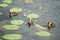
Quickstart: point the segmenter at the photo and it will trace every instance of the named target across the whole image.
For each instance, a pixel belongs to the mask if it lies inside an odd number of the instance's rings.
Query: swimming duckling
[[[9,15],[10,19],[12,16],[17,16],[17,13],[15,12],[10,12]]]
[[[48,22],[48,29],[49,29],[56,26],[54,23]]]
[[[34,21],[33,19],[29,19],[28,23],[28,27],[31,27],[29,26],[33,25]]]

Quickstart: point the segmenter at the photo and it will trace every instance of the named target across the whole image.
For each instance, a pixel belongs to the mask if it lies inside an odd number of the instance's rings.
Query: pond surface
[[[22,39],[20,40],[60,40],[60,0],[32,0],[32,2],[28,3],[24,2],[27,0],[12,0],[14,1],[10,4],[8,4],[8,7],[4,8],[0,8],[0,11],[4,12],[2,13],[4,14],[0,16],[0,35],[2,40],[4,40],[2,37],[3,35],[8,34],[21,34],[22,35]],[[34,27],[34,26],[33,24],[30,28],[26,25],[27,23],[28,18],[25,16],[24,15],[24,14],[28,14],[29,12],[33,12],[39,14],[40,16],[37,20],[37,22],[35,23],[42,25],[42,26],[47,28],[47,23],[50,21],[56,23],[56,27],[51,29],[52,30],[45,30],[51,33],[51,36],[45,37],[35,35],[35,31],[36,32],[40,31],[40,28],[38,31],[38,29]],[[10,31],[12,30],[6,30],[1,27],[4,25],[12,24],[9,22],[12,22],[10,21],[14,19],[15,20],[21,19],[24,20],[24,24],[20,25],[22,26],[18,25],[20,26],[18,30]],[[20,11],[18,14],[19,15],[11,18],[9,18],[9,12],[10,8],[14,8],[12,7],[19,7],[23,9],[21,13]],[[2,1],[4,0],[0,0],[0,3],[4,3]]]

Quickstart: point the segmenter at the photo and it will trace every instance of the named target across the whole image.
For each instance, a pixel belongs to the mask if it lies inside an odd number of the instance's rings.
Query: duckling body
[[[33,25],[34,21],[33,19],[29,19],[28,23],[28,27],[31,27],[29,26]]]
[[[48,29],[52,29],[51,28],[56,26],[54,23],[48,22]]]
[[[9,15],[10,19],[12,16],[17,16],[17,13],[15,12],[10,12]]]

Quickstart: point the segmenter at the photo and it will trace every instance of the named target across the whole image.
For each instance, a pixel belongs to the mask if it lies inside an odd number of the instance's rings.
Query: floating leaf
[[[8,35],[4,35],[3,38],[6,39],[11,40],[15,40],[13,39],[17,40],[22,38],[22,35],[16,34],[6,34]]]
[[[3,3],[12,3],[12,0],[3,0]]]
[[[29,18],[39,18],[39,15],[35,13],[31,13],[26,16]]]
[[[9,30],[18,30],[19,28],[19,26],[13,25],[4,25],[3,28]]]
[[[48,32],[44,31],[43,31],[36,32],[36,35],[41,36],[50,36],[52,35]]]
[[[9,5],[7,4],[0,4],[0,7],[7,7]]]
[[[22,20],[13,20],[12,19],[11,24],[17,25],[21,25],[25,22]]]
[[[18,8],[14,7],[16,8],[12,8],[11,7],[10,12],[21,12],[22,10],[22,8]]]
[[[5,1],[9,1],[8,0],[5,0]],[[13,0],[9,0],[10,1],[11,1]]]

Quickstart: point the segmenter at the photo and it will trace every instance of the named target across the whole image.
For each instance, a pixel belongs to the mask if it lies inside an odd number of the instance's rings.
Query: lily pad
[[[25,22],[22,20],[13,20],[12,19],[11,24],[17,25],[21,25]]]
[[[4,25],[3,28],[7,30],[18,30],[19,28],[19,26],[13,25]]]
[[[8,35],[4,35],[3,38],[9,40],[15,40],[13,39],[17,40],[22,38],[22,35],[16,34],[6,34]]]
[[[12,3],[12,0],[3,0],[3,3]]]
[[[29,18],[39,18],[39,15],[35,13],[31,13],[26,16]]]
[[[18,8],[14,7],[16,8],[12,8],[11,7],[10,12],[21,12],[22,10],[22,8]]]
[[[7,7],[9,5],[7,4],[0,4],[0,7]]]
[[[52,35],[48,32],[44,31],[43,31],[36,32],[36,35],[41,36],[50,36]]]

